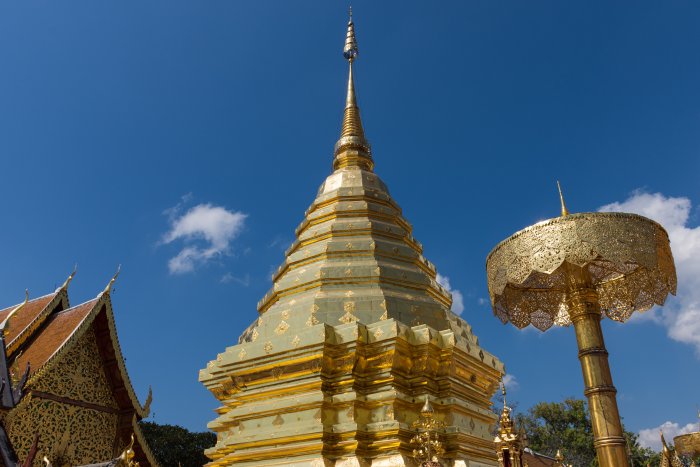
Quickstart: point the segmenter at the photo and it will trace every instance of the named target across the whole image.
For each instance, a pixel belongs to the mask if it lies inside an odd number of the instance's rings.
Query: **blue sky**
[[[339,134],[347,67],[342,57],[347,5],[342,2],[179,1],[70,1],[0,1],[0,215],[1,219],[0,303],[19,303],[27,286],[34,297],[49,292],[79,265],[70,293],[74,305],[98,294],[121,262],[123,268],[113,297],[121,342],[136,390],[145,398],[149,383],[154,388],[154,420],[203,430],[217,403],[197,381],[198,370],[228,346],[257,315],[256,303],[270,285],[270,271],[278,265],[321,181],[330,173],[333,146]],[[387,182],[431,260],[463,297],[464,312],[484,347],[501,357],[516,382],[510,391],[521,407],[583,393],[572,328],[521,332],[494,319],[487,302],[484,261],[492,246],[516,230],[559,213],[555,179],[561,179],[571,211],[592,211],[608,204],[653,215],[668,225],[679,264],[680,295],[665,310],[628,324],[604,323],[621,410],[627,427],[638,432],[669,422],[673,431],[695,421],[700,360],[700,234],[698,205],[700,201],[700,4],[696,2],[378,2],[358,1],[353,4],[360,52],[355,72],[359,103],[380,176]]]

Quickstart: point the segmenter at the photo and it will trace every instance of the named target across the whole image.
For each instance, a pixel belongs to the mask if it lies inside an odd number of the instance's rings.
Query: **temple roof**
[[[31,376],[37,374],[58,351],[62,349],[69,339],[78,329],[80,325],[95,308],[98,298],[92,300],[71,308],[53,313],[47,318],[41,330],[34,336],[32,341],[18,359],[20,368],[24,368],[28,362],[31,366]]]
[[[8,349],[8,355],[12,355],[20,344],[26,339],[28,332],[33,325],[37,325],[49,314],[55,310],[67,308],[68,304],[66,289],[60,288],[52,293],[36,298],[30,300],[20,309],[13,315],[5,332],[5,336]],[[13,311],[20,305],[16,305],[0,311],[0,321],[4,320]]]
[[[54,292],[29,301],[16,311],[10,319],[6,334],[8,361],[22,370],[29,364],[31,369],[29,378],[24,391],[31,393],[33,384],[45,373],[54,369],[54,365],[60,363],[60,356],[68,352],[88,330],[93,330],[96,336],[105,374],[112,388],[113,393],[121,414],[134,418],[125,436],[135,431],[138,442],[135,449],[140,458],[149,460],[150,465],[157,465],[137,425],[138,420],[149,416],[150,394],[144,406],[139,402],[128,375],[116,332],[110,294],[112,280],[105,290],[92,299],[72,307],[68,307],[68,281]],[[0,311],[0,321],[4,320],[19,304]]]

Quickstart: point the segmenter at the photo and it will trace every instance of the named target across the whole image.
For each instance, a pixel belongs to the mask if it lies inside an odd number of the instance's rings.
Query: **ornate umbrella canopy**
[[[674,440],[675,447],[678,452],[684,455],[691,456],[695,456],[700,455],[700,432],[694,432],[675,437]]]
[[[568,276],[567,267],[579,267],[590,277],[591,287],[596,290],[602,312],[610,318],[624,323],[635,311],[646,311],[655,304],[662,305],[669,293],[675,295],[677,282],[675,268],[667,233],[658,223],[639,215],[623,213],[581,213],[569,215],[564,206],[563,215],[534,225],[516,233],[496,246],[486,259],[489,292],[495,315],[505,323],[509,321],[521,329],[530,324],[543,331],[555,324],[566,326],[571,324],[566,297]]]

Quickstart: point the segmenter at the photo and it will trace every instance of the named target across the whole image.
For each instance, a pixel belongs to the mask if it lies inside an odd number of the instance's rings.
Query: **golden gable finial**
[[[149,386],[149,390],[147,398],[143,406],[143,410],[145,414],[144,416],[146,419],[150,413],[150,409],[153,398],[152,388],[153,387]]]
[[[62,285],[56,290],[66,290],[69,285],[75,276],[77,272],[77,262],[74,266],[73,270],[71,273]]]
[[[121,264],[118,267],[116,272],[109,282],[105,288],[103,292],[103,294],[110,294],[112,288],[114,283],[119,275],[120,274]]]
[[[564,199],[560,183],[561,182],[557,181],[557,185],[559,193],[560,200],[561,206],[561,217],[564,217],[569,215],[569,211],[567,209]]]

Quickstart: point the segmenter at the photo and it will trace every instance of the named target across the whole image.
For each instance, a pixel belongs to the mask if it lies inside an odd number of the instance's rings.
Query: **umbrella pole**
[[[596,291],[579,283],[569,294],[569,314],[574,326],[585,387],[584,393],[588,401],[594,437],[594,443],[600,467],[629,467],[626,444],[616,400],[616,390],[613,383],[601,327],[601,312]]]

